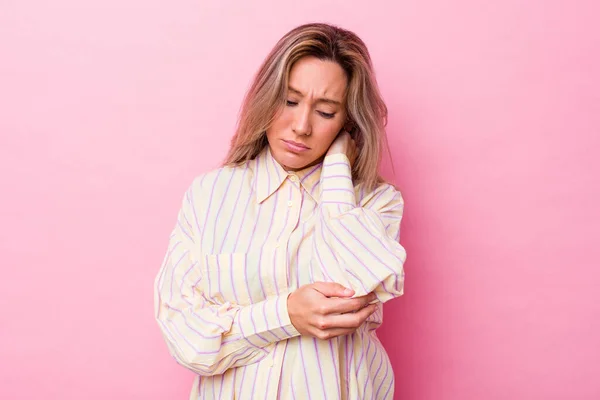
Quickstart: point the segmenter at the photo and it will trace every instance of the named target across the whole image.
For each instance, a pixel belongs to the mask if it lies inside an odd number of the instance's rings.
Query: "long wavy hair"
[[[364,42],[353,32],[332,25],[321,23],[310,23],[295,28],[281,38],[263,62],[246,94],[242,104],[235,134],[232,139],[229,152],[224,162],[225,166],[236,166],[254,158],[268,145],[266,131],[285,104],[290,71],[295,62],[304,57],[311,56],[324,60],[337,62],[347,74],[348,82],[345,106],[348,118],[345,125],[357,143],[358,155],[352,168],[352,173],[355,183],[362,183],[365,188],[372,190],[383,181],[378,172],[383,149],[389,149],[385,133],[385,127],[387,123],[387,108],[381,96],[374,74],[371,58]]]

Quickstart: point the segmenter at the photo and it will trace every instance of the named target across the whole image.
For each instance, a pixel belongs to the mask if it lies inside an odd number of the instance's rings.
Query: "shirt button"
[[[293,206],[293,202],[292,201],[288,201],[287,205],[289,206],[287,207],[292,207]]]
[[[292,182],[296,182],[298,181],[298,177],[295,175],[290,175],[290,178]]]

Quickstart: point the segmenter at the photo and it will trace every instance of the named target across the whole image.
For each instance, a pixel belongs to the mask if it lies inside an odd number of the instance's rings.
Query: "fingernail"
[[[344,295],[350,295],[354,292],[350,289],[346,288],[344,291]]]

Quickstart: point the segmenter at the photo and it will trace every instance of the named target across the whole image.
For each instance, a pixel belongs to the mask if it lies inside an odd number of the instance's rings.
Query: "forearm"
[[[268,354],[276,342],[300,335],[291,323],[287,310],[287,295],[276,296],[255,304],[244,306],[233,306],[228,303],[221,305],[210,304],[202,299],[194,298],[181,301],[168,301],[164,289],[168,287],[158,279],[155,298],[156,304],[156,318],[170,352],[178,363],[200,375],[210,375],[221,374],[230,368],[251,364],[260,360]]]
[[[404,277],[403,266],[407,254],[397,240],[403,205],[401,195],[390,186],[383,186],[369,195],[361,204],[357,204],[349,163],[345,155],[337,154],[325,158],[322,176],[322,193],[319,217],[315,231],[314,259],[311,263],[311,272],[320,279],[338,282],[355,290],[355,297],[374,291],[380,301],[384,302],[402,294]]]

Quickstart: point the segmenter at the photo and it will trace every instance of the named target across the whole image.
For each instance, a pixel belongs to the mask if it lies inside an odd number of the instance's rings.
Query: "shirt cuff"
[[[301,335],[292,323],[288,313],[287,300],[290,293],[285,293],[245,307],[241,308],[237,316],[238,322],[237,327],[241,336],[257,347],[263,347],[269,344]]]

